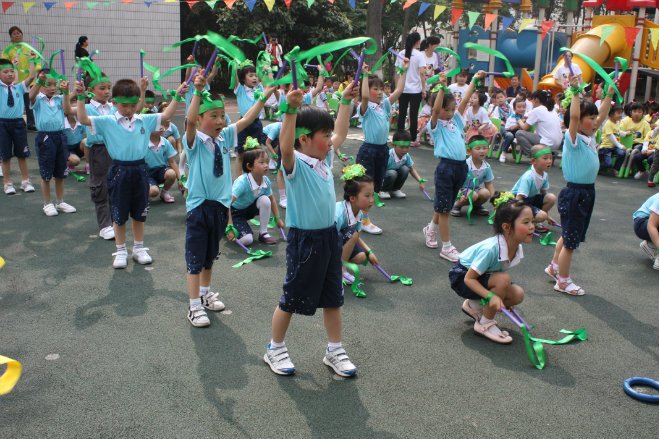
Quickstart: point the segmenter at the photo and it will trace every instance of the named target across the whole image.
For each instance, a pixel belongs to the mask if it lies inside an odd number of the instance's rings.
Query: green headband
[[[466,149],[472,149],[473,147],[482,145],[485,146],[489,146],[489,144],[487,141],[483,140],[475,140],[467,144]]]
[[[411,143],[410,141],[406,141],[398,140],[396,141],[392,141],[392,144],[396,146],[403,147],[410,147]]]
[[[311,130],[307,128],[302,127],[298,127],[295,131],[295,138],[297,139],[302,135],[304,134],[305,135],[311,134]]]
[[[343,168],[342,173],[341,180],[348,181],[364,176],[366,174],[366,170],[364,166],[360,164],[353,164]]]
[[[202,104],[200,105],[198,113],[200,115],[208,111],[210,111],[216,109],[223,109],[224,107],[224,101],[220,99],[216,100],[212,100],[206,101]]]
[[[129,97],[125,96],[120,96],[116,97],[113,97],[112,100],[114,103],[123,104],[136,104],[140,101],[138,96],[133,96]]]
[[[14,66],[11,61],[2,59],[0,62],[0,68],[8,68],[8,67],[13,69],[14,67]]]
[[[551,154],[554,152],[550,149],[552,148],[544,148],[532,154],[532,158],[534,158],[536,159],[547,154]]]
[[[155,102],[155,98],[145,98],[145,102],[150,103],[151,103]]]
[[[90,82],[88,86],[88,88],[92,88],[101,83],[106,83],[104,82],[111,83],[110,79],[106,77],[101,77],[97,79]]]

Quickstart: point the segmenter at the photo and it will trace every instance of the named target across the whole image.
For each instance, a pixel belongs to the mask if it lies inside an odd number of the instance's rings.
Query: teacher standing
[[[89,40],[87,36],[80,36],[77,43],[76,42],[75,51],[75,57],[78,58],[89,57],[89,53],[87,49],[89,45]]]
[[[407,35],[405,46],[405,55],[410,61],[403,93],[400,97],[399,102],[399,115],[397,125],[398,131],[404,131],[405,127],[405,123],[409,108],[409,131],[411,139],[416,139],[418,131],[417,123],[419,109],[425,87],[425,67],[424,63],[425,59],[422,54],[418,49],[422,38],[418,32],[413,32]],[[414,141],[411,145],[418,146],[418,142]]]

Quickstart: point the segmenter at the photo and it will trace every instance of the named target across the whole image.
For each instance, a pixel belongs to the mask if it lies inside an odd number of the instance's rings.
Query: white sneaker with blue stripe
[[[332,368],[337,375],[344,377],[351,377],[355,376],[357,372],[357,368],[350,360],[344,348],[339,348],[333,351],[326,350],[323,360],[324,364]]]
[[[271,348],[269,343],[263,358],[273,372],[279,375],[293,375],[295,372],[295,367],[290,358],[288,352],[287,347],[285,346],[277,348]]]

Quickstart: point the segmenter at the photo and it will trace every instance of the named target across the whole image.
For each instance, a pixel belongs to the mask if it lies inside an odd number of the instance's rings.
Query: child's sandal
[[[581,296],[585,294],[585,291],[579,286],[573,283],[571,279],[568,282],[562,283],[559,280],[554,287],[555,291],[564,293],[569,295],[576,296]]]
[[[480,310],[475,309],[470,306],[469,301],[470,300],[465,300],[463,303],[462,307],[462,311],[468,316],[477,322],[479,321],[482,315],[482,309]]]
[[[484,325],[477,321],[474,324],[474,330],[477,334],[482,336],[496,343],[503,344],[510,344],[513,340],[507,331],[501,331],[500,334],[495,334],[490,332],[490,328],[497,325],[496,321],[492,320]]]

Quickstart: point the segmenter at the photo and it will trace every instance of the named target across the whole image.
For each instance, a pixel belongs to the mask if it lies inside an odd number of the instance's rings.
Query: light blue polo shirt
[[[91,127],[86,127],[86,135],[87,141],[86,141],[88,148],[96,144],[103,144],[106,142],[101,135],[95,134],[97,135],[92,134]],[[86,111],[89,117],[96,116],[100,116],[102,115],[96,107],[91,103],[85,105]],[[117,110],[115,106],[110,103],[104,104],[109,106],[109,114],[114,114]]]
[[[80,124],[79,125],[76,121],[76,125],[72,130],[69,123],[65,123],[64,133],[67,141],[67,145],[76,145],[80,143],[84,137],[85,130],[85,126]]]
[[[494,178],[493,173],[490,166],[486,161],[482,161],[480,168],[476,168],[472,160],[471,156],[466,159],[468,167],[468,172],[466,180],[464,186],[472,189],[481,187],[485,183],[493,182]],[[474,178],[476,183],[474,187],[474,185]]]
[[[161,137],[159,143],[155,146],[150,140],[148,152],[145,158],[146,163],[149,169],[166,167],[170,158],[174,157],[178,154],[171,144],[165,137]]]
[[[379,104],[369,101],[366,111],[362,117],[362,126],[365,139],[364,141],[368,143],[380,145],[387,144],[390,126],[391,108],[391,104],[388,98],[384,98]]]
[[[0,82],[0,118],[5,119],[17,119],[23,117],[24,107],[24,102],[23,98],[24,94],[28,92],[28,87],[22,82],[11,86],[12,88],[12,93],[14,97],[14,104],[12,108],[7,105],[9,88],[6,84]]]
[[[35,124],[38,131],[43,132],[55,132],[64,130],[64,116],[62,99],[62,95],[55,95],[49,100],[46,95],[40,92],[31,106],[35,117]]]
[[[466,148],[464,134],[464,121],[461,115],[455,111],[453,118],[447,121],[438,119],[434,130],[432,127],[432,120],[428,120],[427,128],[433,139],[434,143],[434,156],[437,158],[445,158],[460,161],[466,160]]]
[[[581,184],[594,184],[599,170],[599,160],[594,137],[588,137],[582,134],[578,133],[576,137],[576,145],[571,142],[569,131],[566,131],[564,138],[562,162],[562,167],[564,178],[567,182]]]
[[[240,84],[235,88],[234,92],[236,96],[239,111],[241,118],[245,115],[255,103],[254,95],[254,91],[258,89],[263,93],[263,86],[260,84],[253,88],[249,88],[242,84]]]
[[[170,124],[166,131],[165,130],[162,136],[166,138],[170,136],[173,136],[175,140],[179,140],[181,138],[180,133],[178,128],[175,124],[171,123]]]
[[[264,133],[271,141],[275,141],[279,140],[282,122],[276,122],[268,125],[263,128]]]
[[[531,169],[527,170],[516,182],[511,191],[515,195],[520,194],[528,198],[531,198],[541,193],[549,188],[548,175],[547,173],[543,171],[543,176],[538,174],[532,166]]]
[[[264,176],[261,184],[259,185],[255,180],[251,173],[247,173],[239,176],[234,182],[232,188],[232,196],[236,198],[232,203],[233,208],[242,210],[247,208],[253,204],[260,196],[272,196],[271,183],[268,177]]]
[[[649,218],[653,212],[655,215],[659,215],[659,193],[656,193],[645,201],[645,202],[638,210],[633,213],[633,219],[642,218]]]
[[[133,128],[131,131],[120,124],[120,119],[124,118],[118,113],[111,115],[90,117],[92,124],[92,133],[99,134],[105,139],[105,144],[112,160],[129,161],[143,160],[146,156],[149,148],[149,138],[151,133],[158,130],[161,122],[161,114],[153,114],[135,115],[132,122]]]
[[[332,173],[330,168],[325,160],[320,160],[295,151],[295,162],[291,174],[284,170],[288,203],[286,215],[286,226],[306,230],[327,229],[335,224],[335,208],[336,198]]]
[[[401,158],[398,157],[395,151],[395,148],[390,148],[388,160],[387,165],[387,170],[399,170],[402,166],[406,166],[410,168],[415,164],[411,157],[409,153],[407,153]]]
[[[305,105],[311,105],[313,102],[313,93],[311,92],[307,92],[303,95],[303,99],[302,104]]]
[[[504,235],[496,235],[469,247],[460,254],[459,263],[468,269],[470,268],[480,275],[487,273],[500,272],[505,271],[519,264],[523,256],[522,245],[519,245],[516,253],[512,261],[509,261],[507,244]]]
[[[185,101],[185,114],[187,118],[188,109],[193,96],[196,89],[191,83],[190,86],[184,97]],[[210,86],[211,85],[207,84],[204,87],[205,92],[210,90]]]
[[[361,216],[361,211],[359,211],[356,216],[353,212],[350,202],[343,200],[345,201],[336,202],[335,211],[336,209],[336,216],[335,218],[337,231],[341,232],[347,229],[352,226],[354,226],[356,231],[361,231],[362,227]]]
[[[206,200],[216,201],[228,208],[231,206],[232,194],[232,188],[231,167],[229,151],[237,145],[237,132],[236,125],[232,124],[222,130],[217,139],[218,144],[222,151],[223,163],[223,176],[217,177],[213,174],[214,162],[214,146],[213,139],[205,134],[198,131],[192,149],[187,144],[187,136],[183,136],[182,141],[187,156],[189,173],[187,182],[188,194],[186,201],[186,208],[188,212],[199,206]]]

